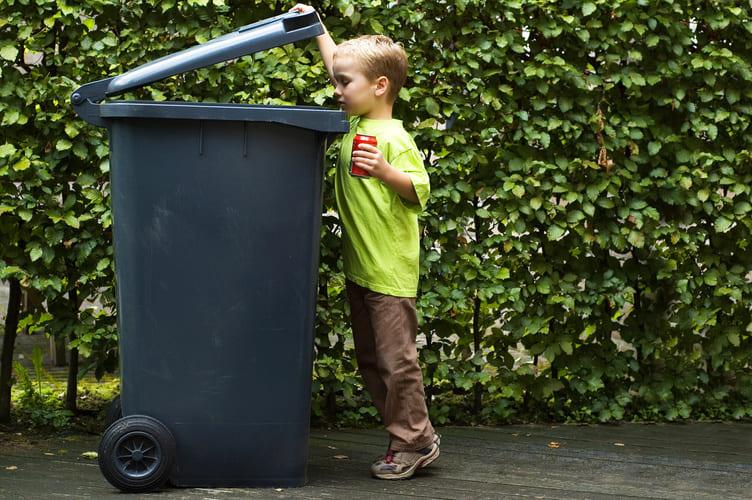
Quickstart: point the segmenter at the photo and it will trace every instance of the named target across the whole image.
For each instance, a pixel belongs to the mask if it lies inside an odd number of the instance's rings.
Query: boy
[[[425,206],[430,191],[429,180],[416,145],[399,120],[392,119],[393,104],[406,80],[407,58],[404,49],[386,36],[365,36],[336,45],[326,30],[317,39],[318,46],[335,88],[335,97],[350,118],[350,131],[342,140],[335,179],[335,195],[343,231],[343,261],[357,364],[366,386],[390,436],[390,444],[386,454],[371,465],[372,476],[383,479],[402,479],[411,477],[417,469],[429,466],[439,455],[439,436],[435,433],[428,416],[415,341],[417,330],[416,300],[419,268],[419,238],[418,215]],[[378,145],[360,144],[359,150],[351,151],[355,133],[376,136]],[[366,178],[351,176],[349,172],[351,161],[370,175]],[[307,12],[315,9],[299,3],[290,11]]]

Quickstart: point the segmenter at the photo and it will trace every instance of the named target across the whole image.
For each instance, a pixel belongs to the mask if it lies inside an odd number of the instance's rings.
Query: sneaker
[[[432,458],[426,461],[421,465],[420,464],[419,468],[424,468],[430,465],[439,457],[440,451],[440,449]],[[441,435],[435,432],[434,431],[433,438],[434,438],[433,442],[437,447],[437,449],[440,445],[441,439]]]
[[[417,451],[398,451],[388,450],[386,455],[371,466],[371,471],[373,476],[380,479],[406,479],[411,477],[417,469],[424,467],[433,462],[440,455],[439,446],[436,442],[432,442],[429,446]]]

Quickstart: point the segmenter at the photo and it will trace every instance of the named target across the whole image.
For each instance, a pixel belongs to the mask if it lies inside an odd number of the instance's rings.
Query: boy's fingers
[[[373,166],[367,163],[361,162],[355,162],[355,165],[358,167],[370,172],[372,170]]]
[[[364,159],[375,160],[377,156],[376,154],[370,152],[364,151],[355,151],[352,156],[355,158]]]
[[[303,13],[307,11],[307,10],[314,11],[313,7],[307,5],[305,4],[299,3],[290,9],[290,12],[298,12]]]

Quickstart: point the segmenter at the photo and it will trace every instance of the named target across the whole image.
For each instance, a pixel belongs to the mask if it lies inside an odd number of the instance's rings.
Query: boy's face
[[[338,55],[334,58],[333,71],[336,84],[335,89],[335,96],[344,111],[351,116],[366,114],[373,109],[379,96],[383,95],[381,77],[372,81],[362,72],[356,59],[347,55]]]

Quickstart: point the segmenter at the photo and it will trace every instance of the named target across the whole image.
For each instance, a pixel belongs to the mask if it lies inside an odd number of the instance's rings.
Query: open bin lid
[[[181,102],[117,101],[99,105],[103,100],[172,76],[271,48],[314,37],[325,33],[316,12],[302,13],[287,13],[244,26],[234,32],[142,65],[121,75],[85,84],[70,95],[75,112],[84,120],[94,125],[106,127],[108,118],[131,117],[238,120],[245,121],[273,121],[328,132],[347,132],[349,127],[345,114],[340,111],[309,107],[273,107],[236,104],[187,103]]]

